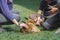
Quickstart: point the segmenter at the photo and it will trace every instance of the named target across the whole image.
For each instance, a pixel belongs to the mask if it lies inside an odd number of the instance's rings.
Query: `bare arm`
[[[58,11],[58,9],[57,5],[53,5],[53,6],[48,5],[49,7],[50,9],[51,7],[51,10],[47,12],[53,13],[53,14]]]
[[[50,11],[47,11],[53,14],[57,12],[58,12],[58,8],[57,7],[53,7]]]
[[[40,17],[42,13],[42,10],[38,10],[37,14],[38,12],[38,17]]]
[[[36,24],[38,25],[42,25],[40,24],[44,21],[41,19],[42,11],[40,10],[39,9],[37,13],[38,13],[37,21]]]

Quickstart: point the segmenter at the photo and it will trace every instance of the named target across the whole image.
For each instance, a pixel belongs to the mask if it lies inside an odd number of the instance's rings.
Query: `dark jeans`
[[[49,17],[43,24],[43,26],[44,28],[50,30],[48,29],[53,29],[57,26],[59,19],[59,14],[58,13],[54,14],[50,19]]]

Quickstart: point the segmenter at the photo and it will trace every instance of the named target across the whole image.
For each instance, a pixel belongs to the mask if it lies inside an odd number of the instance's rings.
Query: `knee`
[[[44,26],[42,27],[46,29],[49,30],[51,26],[48,22],[44,22],[42,25]]]

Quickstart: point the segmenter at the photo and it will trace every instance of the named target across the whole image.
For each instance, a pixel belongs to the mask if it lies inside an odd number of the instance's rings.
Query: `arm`
[[[38,13],[37,21],[36,24],[40,26],[43,22],[43,19],[41,19],[42,11],[43,10],[38,10],[37,14]]]
[[[51,15],[46,17],[48,18],[54,16],[51,14],[56,14],[54,13],[58,12],[58,8],[57,5],[53,5],[55,6],[51,6],[51,10],[47,12],[51,13],[49,14]]]
[[[0,0],[1,1],[0,5],[1,3],[1,7],[3,14],[15,24],[18,25],[18,22],[17,21],[10,11],[7,4],[6,0]]]
[[[41,18],[42,10],[38,10],[37,14],[38,12],[38,20]]]
[[[7,0],[7,3],[10,11],[11,10],[13,9],[13,0]]]
[[[22,28],[23,27],[28,28],[27,27],[27,25],[26,27],[24,23],[21,24],[20,25],[11,13],[6,2],[6,0],[0,0],[1,1],[0,5],[1,3],[1,8],[4,15],[12,21],[13,23]],[[23,26],[23,25],[24,25],[25,26]]]
[[[36,24],[39,25],[40,25],[40,23],[44,20],[41,19],[42,11],[44,8],[44,2],[45,4],[44,0],[42,0],[40,3],[39,9],[37,13],[38,14],[37,19],[37,20]]]
[[[1,8],[4,15],[11,20],[15,19],[14,18],[14,17],[10,11],[7,4],[6,0],[1,0]]]
[[[42,13],[42,10],[38,10],[37,14],[38,12],[38,17],[40,17]]]
[[[58,8],[56,7],[51,7],[53,8],[49,11],[48,12],[52,14],[53,14],[57,12],[58,12]]]

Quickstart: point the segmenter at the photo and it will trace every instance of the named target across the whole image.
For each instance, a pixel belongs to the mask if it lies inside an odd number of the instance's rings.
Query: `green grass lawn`
[[[18,32],[19,29],[14,25],[5,25],[7,26],[2,26],[5,27],[10,28],[11,31],[8,31],[0,33],[0,40],[60,40],[60,34],[57,34],[56,36],[55,31],[42,31],[38,33],[32,33],[26,34]],[[36,13],[39,7],[39,4],[40,0],[14,0],[14,9],[19,10],[21,14],[20,17],[21,15],[21,20],[25,21],[23,20],[25,20],[24,17],[29,15],[33,13]],[[38,28],[43,29],[41,27]]]

